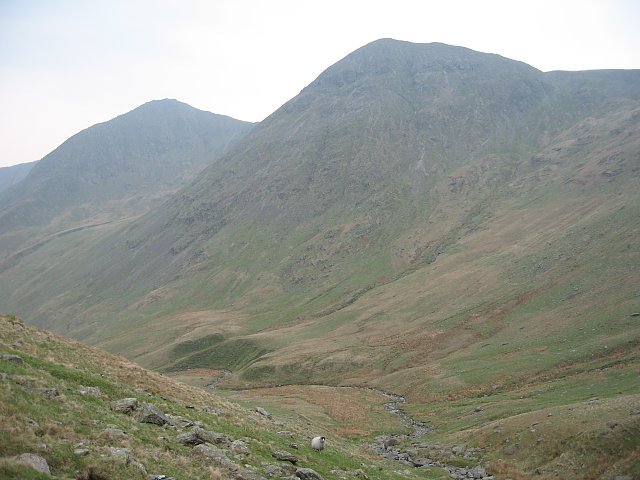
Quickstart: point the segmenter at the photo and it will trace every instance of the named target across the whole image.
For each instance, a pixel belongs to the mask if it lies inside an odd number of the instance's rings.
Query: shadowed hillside
[[[32,169],[36,162],[29,162],[8,167],[4,167],[0,168],[0,192],[19,182],[26,177],[30,170]]]

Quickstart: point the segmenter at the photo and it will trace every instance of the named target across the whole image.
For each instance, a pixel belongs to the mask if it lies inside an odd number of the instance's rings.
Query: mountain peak
[[[65,212],[89,201],[104,204],[132,196],[150,193],[150,197],[159,198],[160,191],[166,196],[191,179],[234,144],[251,128],[252,124],[198,109],[174,99],[161,99],[148,102],[111,120],[94,125],[74,135],[40,161],[21,182],[2,192],[0,212],[0,231],[27,225],[43,225]],[[85,221],[85,215],[74,214],[78,221]],[[143,202],[135,201],[136,205],[147,205]]]
[[[147,102],[139,106],[134,110],[141,109],[164,108],[183,108],[196,109],[188,104],[180,101],[176,99],[168,98],[163,99],[154,99]]]
[[[445,66],[453,70],[470,70],[469,66],[494,70],[498,68],[502,69],[508,66],[522,68],[532,71],[538,72],[538,70],[522,62],[506,58],[496,54],[480,52],[464,47],[437,42],[427,43],[416,43],[388,38],[384,38],[374,41],[364,46],[347,56],[344,60],[377,62],[382,61],[398,66],[411,67],[414,71],[440,69]]]
[[[119,117],[130,116],[131,114],[142,113],[146,114],[150,113],[154,115],[161,114],[174,114],[177,112],[188,112],[192,113],[197,112],[205,112],[205,111],[196,108],[186,103],[179,101],[176,99],[164,98],[166,99],[157,99],[151,100],[137,107],[130,111],[119,116]],[[215,115],[210,112],[206,112],[208,115]]]

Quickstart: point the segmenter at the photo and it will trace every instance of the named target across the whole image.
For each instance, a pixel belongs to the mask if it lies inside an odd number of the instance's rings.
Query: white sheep
[[[325,437],[323,436],[316,436],[318,437],[314,437],[311,441],[311,446],[314,450],[319,451],[323,450],[325,445]]]

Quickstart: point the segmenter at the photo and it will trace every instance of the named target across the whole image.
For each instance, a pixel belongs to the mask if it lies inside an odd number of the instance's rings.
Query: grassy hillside
[[[45,458],[54,478],[147,478],[147,474],[163,474],[178,479],[189,478],[236,479],[289,478],[299,468],[312,468],[324,478],[442,478],[437,469],[412,469],[382,461],[366,448],[361,436],[337,436],[326,420],[275,413],[269,419],[253,411],[261,402],[250,402],[246,408],[223,399],[210,391],[192,387],[156,373],[147,371],[124,359],[55,335],[49,332],[26,327],[15,317],[0,317],[0,379],[2,383],[0,409],[0,478],[52,478],[20,464],[15,457],[24,453],[33,453]],[[221,440],[216,444],[222,460],[198,456],[194,447],[177,442],[179,435],[196,430],[189,422],[198,424],[201,429],[216,432]],[[152,404],[169,417],[170,423],[163,426],[140,421],[135,412],[128,414],[113,410],[110,402],[132,397],[139,401],[138,413],[144,403]],[[382,407],[383,397],[371,395],[366,399],[373,410],[367,415],[381,415],[387,419],[383,425],[399,426]],[[319,432],[328,436],[327,448],[321,453],[314,452],[309,445],[310,438]],[[274,459],[272,452],[290,451],[298,458],[296,466]]]
[[[519,62],[441,44],[418,45],[384,39],[364,47],[328,69],[297,96],[255,128],[235,149],[155,210],[133,221],[68,231],[0,262],[1,308],[24,314],[29,323],[47,326],[124,355],[148,367],[198,383],[216,382],[242,401],[271,398],[275,409],[280,398],[306,419],[314,402],[370,402],[357,387],[373,387],[406,395],[411,415],[436,427],[433,438],[447,445],[439,450],[428,439],[424,448],[407,439],[402,448],[419,449],[409,456],[449,456],[457,441],[485,451],[484,457],[503,478],[556,477],[564,470],[567,478],[610,478],[638,470],[637,411],[640,261],[640,71],[556,72],[545,74]],[[336,430],[374,435],[367,419],[349,423],[336,414]]]
[[[22,464],[16,457],[29,452],[45,459],[54,478],[146,478],[150,474],[184,478],[242,479],[289,478],[299,468],[311,468],[326,479],[368,478],[385,479],[449,479],[445,468],[486,469],[495,478],[609,478],[640,473],[638,436],[640,432],[640,397],[637,390],[637,355],[618,351],[614,361],[603,356],[579,366],[566,367],[546,376],[502,383],[487,390],[470,390],[447,396],[433,395],[428,403],[407,406],[409,414],[424,418],[434,430],[416,437],[406,438],[407,426],[381,406],[390,399],[374,391],[351,387],[293,386],[230,392],[198,388],[141,368],[131,362],[43,330],[26,327],[17,317],[0,317],[0,390],[2,419],[0,423],[0,478],[51,478]],[[197,430],[192,421],[202,430],[216,433],[217,457],[202,457],[194,447],[180,443],[179,438]],[[382,459],[370,449],[376,437],[396,440],[384,452],[419,462],[427,458],[440,466],[415,467],[404,461]],[[169,418],[164,426],[139,421],[143,403],[153,404]],[[112,409],[112,401],[133,397],[139,401],[137,411],[127,414]],[[191,383],[210,378],[213,371],[183,371],[181,379]],[[307,443],[317,433],[327,436],[327,448],[321,453],[313,452]],[[297,457],[297,465],[273,459],[273,452],[289,452]],[[269,418],[255,412],[257,407],[266,408]]]

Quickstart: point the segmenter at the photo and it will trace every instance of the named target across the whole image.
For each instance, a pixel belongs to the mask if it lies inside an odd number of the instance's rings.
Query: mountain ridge
[[[128,227],[125,256],[132,254],[142,259],[144,267],[132,279],[152,278],[151,285],[159,282],[152,270],[157,263],[165,273],[161,284],[181,275],[180,270],[203,267],[207,260],[197,245],[214,237],[242,211],[246,239],[255,236],[256,228],[271,229],[276,243],[280,237],[272,225],[287,231],[299,225],[311,224],[332,208],[338,216],[361,218],[362,233],[350,232],[347,247],[388,221],[399,197],[409,198],[408,204],[400,203],[411,218],[425,219],[422,206],[437,181],[451,182],[450,190],[464,190],[469,177],[454,174],[459,164],[490,152],[501,152],[498,161],[504,163],[502,175],[513,175],[539,147],[538,142],[571,125],[576,114],[587,117],[594,108],[608,109],[606,96],[597,91],[591,104],[578,103],[578,113],[565,110],[560,123],[547,121],[557,102],[544,96],[561,89],[544,83],[546,75],[520,62],[439,44],[433,47],[386,40],[366,45],[325,71],[298,95],[262,122],[231,155],[225,157],[147,218],[147,226],[138,222]],[[316,278],[304,261],[295,260],[280,271],[280,282],[289,277],[287,288],[295,290],[298,282]],[[473,89],[486,93],[476,99],[475,114],[468,116],[468,95],[452,96],[452,83],[462,89],[469,80],[467,73],[472,71]],[[501,89],[491,82],[494,63],[507,65],[516,72],[515,78],[500,81],[499,86],[511,81],[511,90]],[[410,50],[394,62],[414,72],[409,82],[402,75],[400,82],[387,60],[388,50]],[[437,94],[426,95],[419,89],[414,103],[401,98],[409,85],[416,84],[416,75]],[[474,69],[458,60],[440,56],[442,50],[473,58],[477,62],[489,58],[489,64]],[[122,274],[105,265],[100,290],[114,284]],[[438,246],[423,249],[413,262],[432,257]],[[532,136],[525,115],[538,115],[538,126]],[[373,142],[365,136],[366,129],[375,128],[382,136]],[[573,83],[574,74],[553,73],[563,78],[563,88]],[[635,88],[626,87],[631,98],[636,100],[639,90],[635,82]],[[458,74],[443,74],[442,64],[449,65]],[[335,109],[346,104],[335,119],[327,106]],[[262,235],[269,248],[276,248],[273,241]],[[295,181],[285,180],[293,171],[297,176]],[[360,69],[374,76],[352,74]],[[528,147],[527,136],[538,138]],[[588,75],[609,78],[611,73]],[[445,91],[445,113],[440,113]],[[324,94],[327,85],[332,86],[331,94]],[[501,110],[508,103],[511,114]],[[401,167],[401,178],[393,170]],[[355,293],[363,287],[352,287]],[[283,138],[274,143],[270,138]]]
[[[83,204],[97,205],[137,195],[156,195],[163,190],[170,191],[194,176],[203,167],[225,151],[250,128],[251,124],[196,109],[178,101],[166,99],[147,103],[114,119],[93,125],[73,136],[37,163],[20,184],[15,185],[0,194],[3,205],[0,214],[2,221],[1,234],[20,227],[43,226],[50,222],[70,208],[75,208],[71,222],[79,223],[88,214],[82,212]],[[63,225],[69,226],[69,221],[63,221]]]
[[[4,167],[0,167],[0,192],[21,181],[35,165],[36,161]]]

